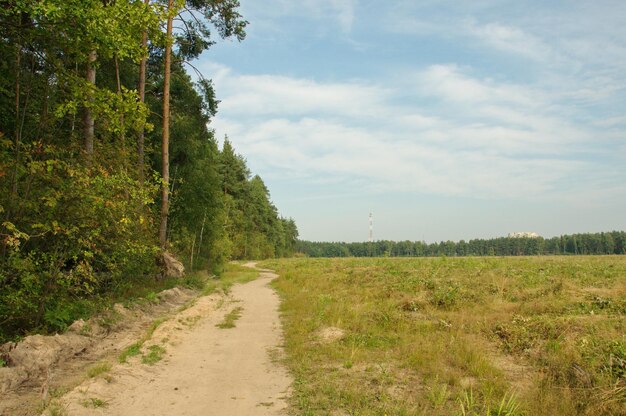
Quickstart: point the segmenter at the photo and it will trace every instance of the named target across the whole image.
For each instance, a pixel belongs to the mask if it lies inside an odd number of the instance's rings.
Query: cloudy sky
[[[264,179],[281,214],[295,219],[303,239],[322,241],[367,241],[369,212],[374,214],[374,239],[438,241],[496,237],[515,231],[534,231],[546,237],[569,233],[626,229],[626,15],[624,0],[565,0],[561,1],[507,0],[241,0],[241,12],[250,23],[245,42],[219,42],[196,63],[206,77],[213,79],[221,105],[212,125],[221,139],[227,134],[237,150],[247,159],[249,167]]]

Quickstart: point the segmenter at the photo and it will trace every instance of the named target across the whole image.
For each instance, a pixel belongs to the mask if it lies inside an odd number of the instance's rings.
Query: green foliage
[[[97,164],[86,166],[79,160],[72,160],[71,154],[52,145],[39,144],[31,146],[22,145],[20,162],[9,162],[10,169],[19,172],[18,183],[30,187],[25,195],[17,194],[11,202],[11,222],[5,221],[0,228],[5,241],[0,259],[3,266],[0,277],[0,320],[3,331],[12,332],[14,328],[26,328],[42,326],[50,330],[62,330],[74,320],[86,316],[92,308],[90,304],[81,300],[101,294],[114,289],[131,275],[140,278],[153,268],[158,247],[140,231],[152,221],[136,208],[148,206],[155,185],[146,184],[142,187],[125,173]],[[2,192],[12,193],[5,182],[1,182]],[[12,148],[4,148],[3,154],[11,153]]]
[[[222,156],[212,131],[207,127],[219,106],[211,80],[202,79],[196,86],[183,68],[185,59],[196,57],[214,42],[211,34],[243,40],[247,23],[238,11],[238,0],[178,0],[171,11],[162,2],[77,0],[36,0],[11,2],[0,10],[0,93],[0,343],[29,333],[63,331],[73,321],[105,307],[112,298],[146,296],[139,293],[142,286],[151,287],[158,272],[155,260],[160,251],[156,241],[159,179],[161,122],[163,87],[163,51],[166,40],[160,26],[169,17],[184,9],[185,32],[179,32],[174,51],[171,92],[171,194],[169,246],[186,264],[189,271],[205,269],[220,274],[226,262],[233,257],[264,257],[289,254],[298,232],[293,221],[284,228],[260,178],[251,180],[243,159],[232,151],[241,171],[234,178],[224,173]],[[147,57],[146,104],[139,102],[137,62]],[[94,153],[85,153],[83,129],[90,125],[89,118],[94,120]],[[145,154],[138,158],[137,137],[145,135]],[[84,77],[89,67],[97,72],[95,84]],[[142,47],[142,32],[147,32],[150,48]],[[192,278],[184,283],[197,288],[203,283]],[[238,188],[236,195],[224,191],[231,183]],[[282,238],[287,227],[292,238]],[[92,115],[83,119],[86,109]]]

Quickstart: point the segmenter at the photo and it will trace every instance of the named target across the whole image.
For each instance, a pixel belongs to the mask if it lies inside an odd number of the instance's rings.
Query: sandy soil
[[[146,355],[151,345],[159,345],[166,350],[165,357],[154,365],[142,364],[139,357],[135,357],[126,364],[117,364],[109,371],[86,381],[64,396],[56,404],[69,415],[204,415],[280,415],[284,413],[291,380],[287,372],[276,360],[282,353],[282,335],[278,312],[279,298],[267,284],[277,275],[264,270],[260,278],[247,284],[234,286],[228,298],[215,295],[199,298],[195,304],[161,325],[142,349]],[[242,307],[241,317],[235,322],[237,327],[226,329],[216,327],[231,310]]]
[[[0,346],[0,353],[10,366],[0,368],[0,416],[31,416],[38,413],[37,409],[41,409],[43,402],[79,384],[84,380],[87,369],[95,363],[105,360],[115,361],[120,352],[146,334],[147,329],[156,318],[173,315],[185,304],[198,296],[191,290],[174,288],[159,293],[154,303],[133,306],[130,310],[117,303],[111,310],[93,317],[86,322],[76,321],[65,334],[52,336],[32,335],[17,343],[7,343]]]

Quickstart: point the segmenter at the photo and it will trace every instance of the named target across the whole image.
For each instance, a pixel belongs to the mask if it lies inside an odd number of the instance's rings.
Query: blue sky
[[[249,167],[264,179],[281,214],[295,219],[303,239],[322,241],[365,241],[368,237],[368,213],[374,212],[374,239],[438,241],[496,237],[515,231],[533,231],[547,237],[567,233],[624,230],[626,214],[626,48],[626,2],[605,0],[586,1],[428,0],[419,1],[327,0],[241,0],[241,12],[250,24],[245,42],[219,42],[195,64],[208,78],[213,78],[221,107],[211,125],[220,138],[227,134],[237,150],[247,159]]]

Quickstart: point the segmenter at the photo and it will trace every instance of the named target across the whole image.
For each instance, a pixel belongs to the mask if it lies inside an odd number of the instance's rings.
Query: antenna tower
[[[369,214],[369,242],[368,246],[369,250],[369,256],[372,257],[372,253],[373,233],[373,216],[371,212]]]

